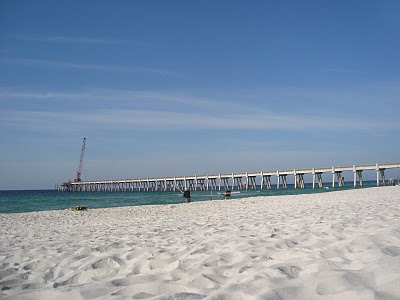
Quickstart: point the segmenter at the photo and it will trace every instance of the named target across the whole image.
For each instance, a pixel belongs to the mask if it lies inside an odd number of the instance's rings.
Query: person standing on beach
[[[183,196],[186,200],[186,204],[187,203],[191,202],[190,190],[187,188],[185,188],[184,191]]]

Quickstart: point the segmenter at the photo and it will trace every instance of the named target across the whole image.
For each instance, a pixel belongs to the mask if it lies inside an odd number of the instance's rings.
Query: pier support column
[[[356,188],[357,184],[357,172],[355,171],[353,171],[353,187]]]
[[[296,178],[295,180],[296,184],[296,188],[304,189],[305,187],[304,180],[304,176],[303,176],[304,174],[299,173],[301,174],[296,174]]]
[[[335,171],[333,166],[332,169],[332,188],[335,188]]]
[[[277,189],[279,189],[281,181],[282,183],[282,188],[287,188],[287,175],[285,174],[279,174],[277,178],[278,182],[277,180]]]
[[[220,180],[220,188],[222,184],[223,186],[225,191],[228,190],[229,190],[229,183],[228,179],[230,179],[226,177],[222,177]]]
[[[280,176],[282,180],[282,187],[286,189],[287,187],[287,176],[286,174],[284,175],[280,175]]]
[[[149,181],[149,191],[153,191],[154,192],[156,188],[155,181]]]
[[[246,190],[248,190],[249,182],[248,172],[246,172],[246,188],[245,186]]]
[[[339,171],[334,172],[336,173],[336,177],[338,182],[338,186],[341,187],[345,186],[344,185],[344,176],[343,178],[342,173],[343,172]]]
[[[376,179],[377,186],[379,186],[379,169],[380,171],[378,163],[376,163],[376,170],[377,174]]]
[[[216,191],[217,189],[217,178],[212,178],[211,181],[211,185],[212,183],[211,188],[212,189]]]
[[[147,181],[143,181],[144,185],[143,190],[144,191],[148,192],[149,188],[149,182]]]
[[[236,181],[237,189],[240,190],[242,189],[242,179],[241,177],[237,177],[233,179],[235,180],[233,181]]]
[[[313,188],[314,190],[315,186],[315,179],[316,175],[314,171],[312,175],[313,175],[312,189]]]
[[[280,178],[279,171],[277,171],[277,189],[281,188],[280,187]]]
[[[322,174],[323,173],[316,173],[317,178],[318,182],[318,187],[321,188],[323,187]]]
[[[199,190],[202,191],[203,191],[204,182],[201,180],[196,178],[195,183],[195,189],[196,191],[199,186]]]
[[[186,181],[188,181],[188,186],[189,190],[190,190],[194,191],[196,187],[195,188],[195,183],[194,179],[190,179]]]
[[[271,188],[271,180],[270,182],[271,175],[267,175],[265,176],[264,174],[263,178],[264,176],[264,181],[267,189],[270,190],[271,190],[272,186]]]
[[[219,174],[219,192],[221,189],[221,174]]]
[[[359,186],[362,187],[363,185],[363,181],[362,170],[358,170],[357,172],[359,181]]]
[[[166,179],[165,186],[165,191],[169,191],[167,190],[171,191],[171,185],[172,187],[171,181],[167,180]]]
[[[355,189],[357,185],[357,172],[356,167],[357,166],[353,165],[353,185]]]
[[[384,169],[379,169],[377,172],[377,186],[379,186],[380,182],[379,177],[380,177],[382,185],[385,186],[386,184],[384,171],[386,170]]]
[[[249,181],[250,186],[251,184],[251,189],[254,190],[256,190],[256,177],[252,176],[248,177]]]
[[[357,185],[357,176],[359,181],[359,186],[362,187],[363,185],[363,183],[362,170],[355,170],[353,174],[354,178],[354,189]]]

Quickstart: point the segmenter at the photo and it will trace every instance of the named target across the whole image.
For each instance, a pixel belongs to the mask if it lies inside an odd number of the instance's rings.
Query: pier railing
[[[295,188],[305,188],[304,175],[308,174],[312,174],[312,187],[322,188],[324,184],[322,178],[323,173],[332,173],[332,188],[337,184],[339,188],[344,186],[344,179],[342,172],[353,172],[353,184],[355,188],[358,182],[359,186],[363,186],[363,171],[370,170],[375,170],[377,186],[387,184],[385,177],[385,170],[388,169],[400,168],[400,162],[392,162],[390,163],[384,163],[368,164],[345,166],[294,169],[252,172],[244,172],[224,174],[181,176],[154,178],[127,179],[86,181],[74,182],[65,182],[57,188],[62,191],[97,192],[109,192],[128,191],[132,192],[155,191],[178,191],[188,187],[191,190],[217,190],[266,189],[272,189],[271,177],[277,177],[276,189],[287,188],[287,176],[293,176]]]

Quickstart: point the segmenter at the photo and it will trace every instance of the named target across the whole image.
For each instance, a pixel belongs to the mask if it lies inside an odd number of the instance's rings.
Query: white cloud
[[[248,104],[237,103],[232,101],[228,101],[203,97],[196,97],[185,94],[175,94],[168,92],[119,90],[113,89],[96,89],[73,92],[34,92],[16,91],[0,89],[0,102],[7,102],[11,100],[15,100],[27,102],[32,101],[41,101],[69,103],[73,104],[79,102],[80,107],[83,103],[88,103],[92,102],[97,107],[103,108],[109,106],[111,102],[114,107],[118,105],[125,108],[135,108],[139,103],[142,109],[144,107],[150,108],[163,106],[172,111],[181,108],[191,108],[197,111],[209,112],[213,112],[217,111],[227,113],[238,111],[250,113],[259,111]]]
[[[362,114],[351,113],[344,111],[319,111],[315,113],[287,108],[274,111],[258,106],[251,105],[252,101],[244,101],[240,102],[194,96],[183,93],[155,91],[141,91],[106,89],[96,89],[73,92],[37,92],[0,89],[0,103],[6,104],[12,101],[23,101],[18,105],[24,108],[26,101],[37,101],[37,111],[11,109],[0,111],[0,120],[4,125],[22,127],[32,130],[58,131],[88,128],[103,128],[109,130],[133,130],[137,128],[144,130],[179,130],[202,129],[230,130],[239,129],[279,129],[297,131],[318,131],[337,132],[341,130],[353,130],[369,134],[378,134],[387,130],[392,131],[400,127],[399,123],[394,119],[387,116],[378,117],[373,119]],[[40,111],[42,107],[50,107],[47,103],[70,103],[65,112]]]
[[[87,64],[77,63],[73,63],[58,61],[36,59],[14,58],[7,57],[5,58],[0,58],[0,63],[7,64],[11,64],[31,66],[45,67],[56,68],[71,69],[86,70],[114,72],[133,73],[144,73],[157,75],[170,76],[182,76],[177,72],[173,71],[164,69],[148,68],[134,68],[121,66],[111,65]]]
[[[128,130],[156,130],[160,131],[171,130],[188,130],[192,129],[215,130],[256,129],[264,130],[271,129],[279,129],[297,131],[328,131],[349,130],[366,131],[370,130],[399,129],[399,123],[392,123],[358,119],[344,119],[321,116],[287,115],[266,113],[248,114],[207,114],[192,112],[173,112],[127,109],[129,110],[98,110],[87,112],[49,112],[4,110],[0,111],[0,121],[2,125],[41,131],[52,131],[56,130],[60,132],[69,131],[74,129],[103,129],[119,131]]]
[[[56,43],[79,44],[107,45],[112,45],[129,44],[137,46],[142,46],[145,44],[142,42],[133,41],[125,39],[105,38],[107,37],[101,38],[97,38],[81,36],[38,36],[16,35],[12,35],[13,38],[20,40],[28,41],[47,42]]]

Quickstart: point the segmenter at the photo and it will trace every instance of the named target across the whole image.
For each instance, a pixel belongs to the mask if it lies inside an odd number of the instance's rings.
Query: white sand
[[[174,205],[94,209],[86,212],[56,211],[14,214],[0,214],[0,299],[141,299],[145,298],[164,299],[400,299],[400,187],[396,186],[305,195],[251,198],[238,200],[213,201]]]

